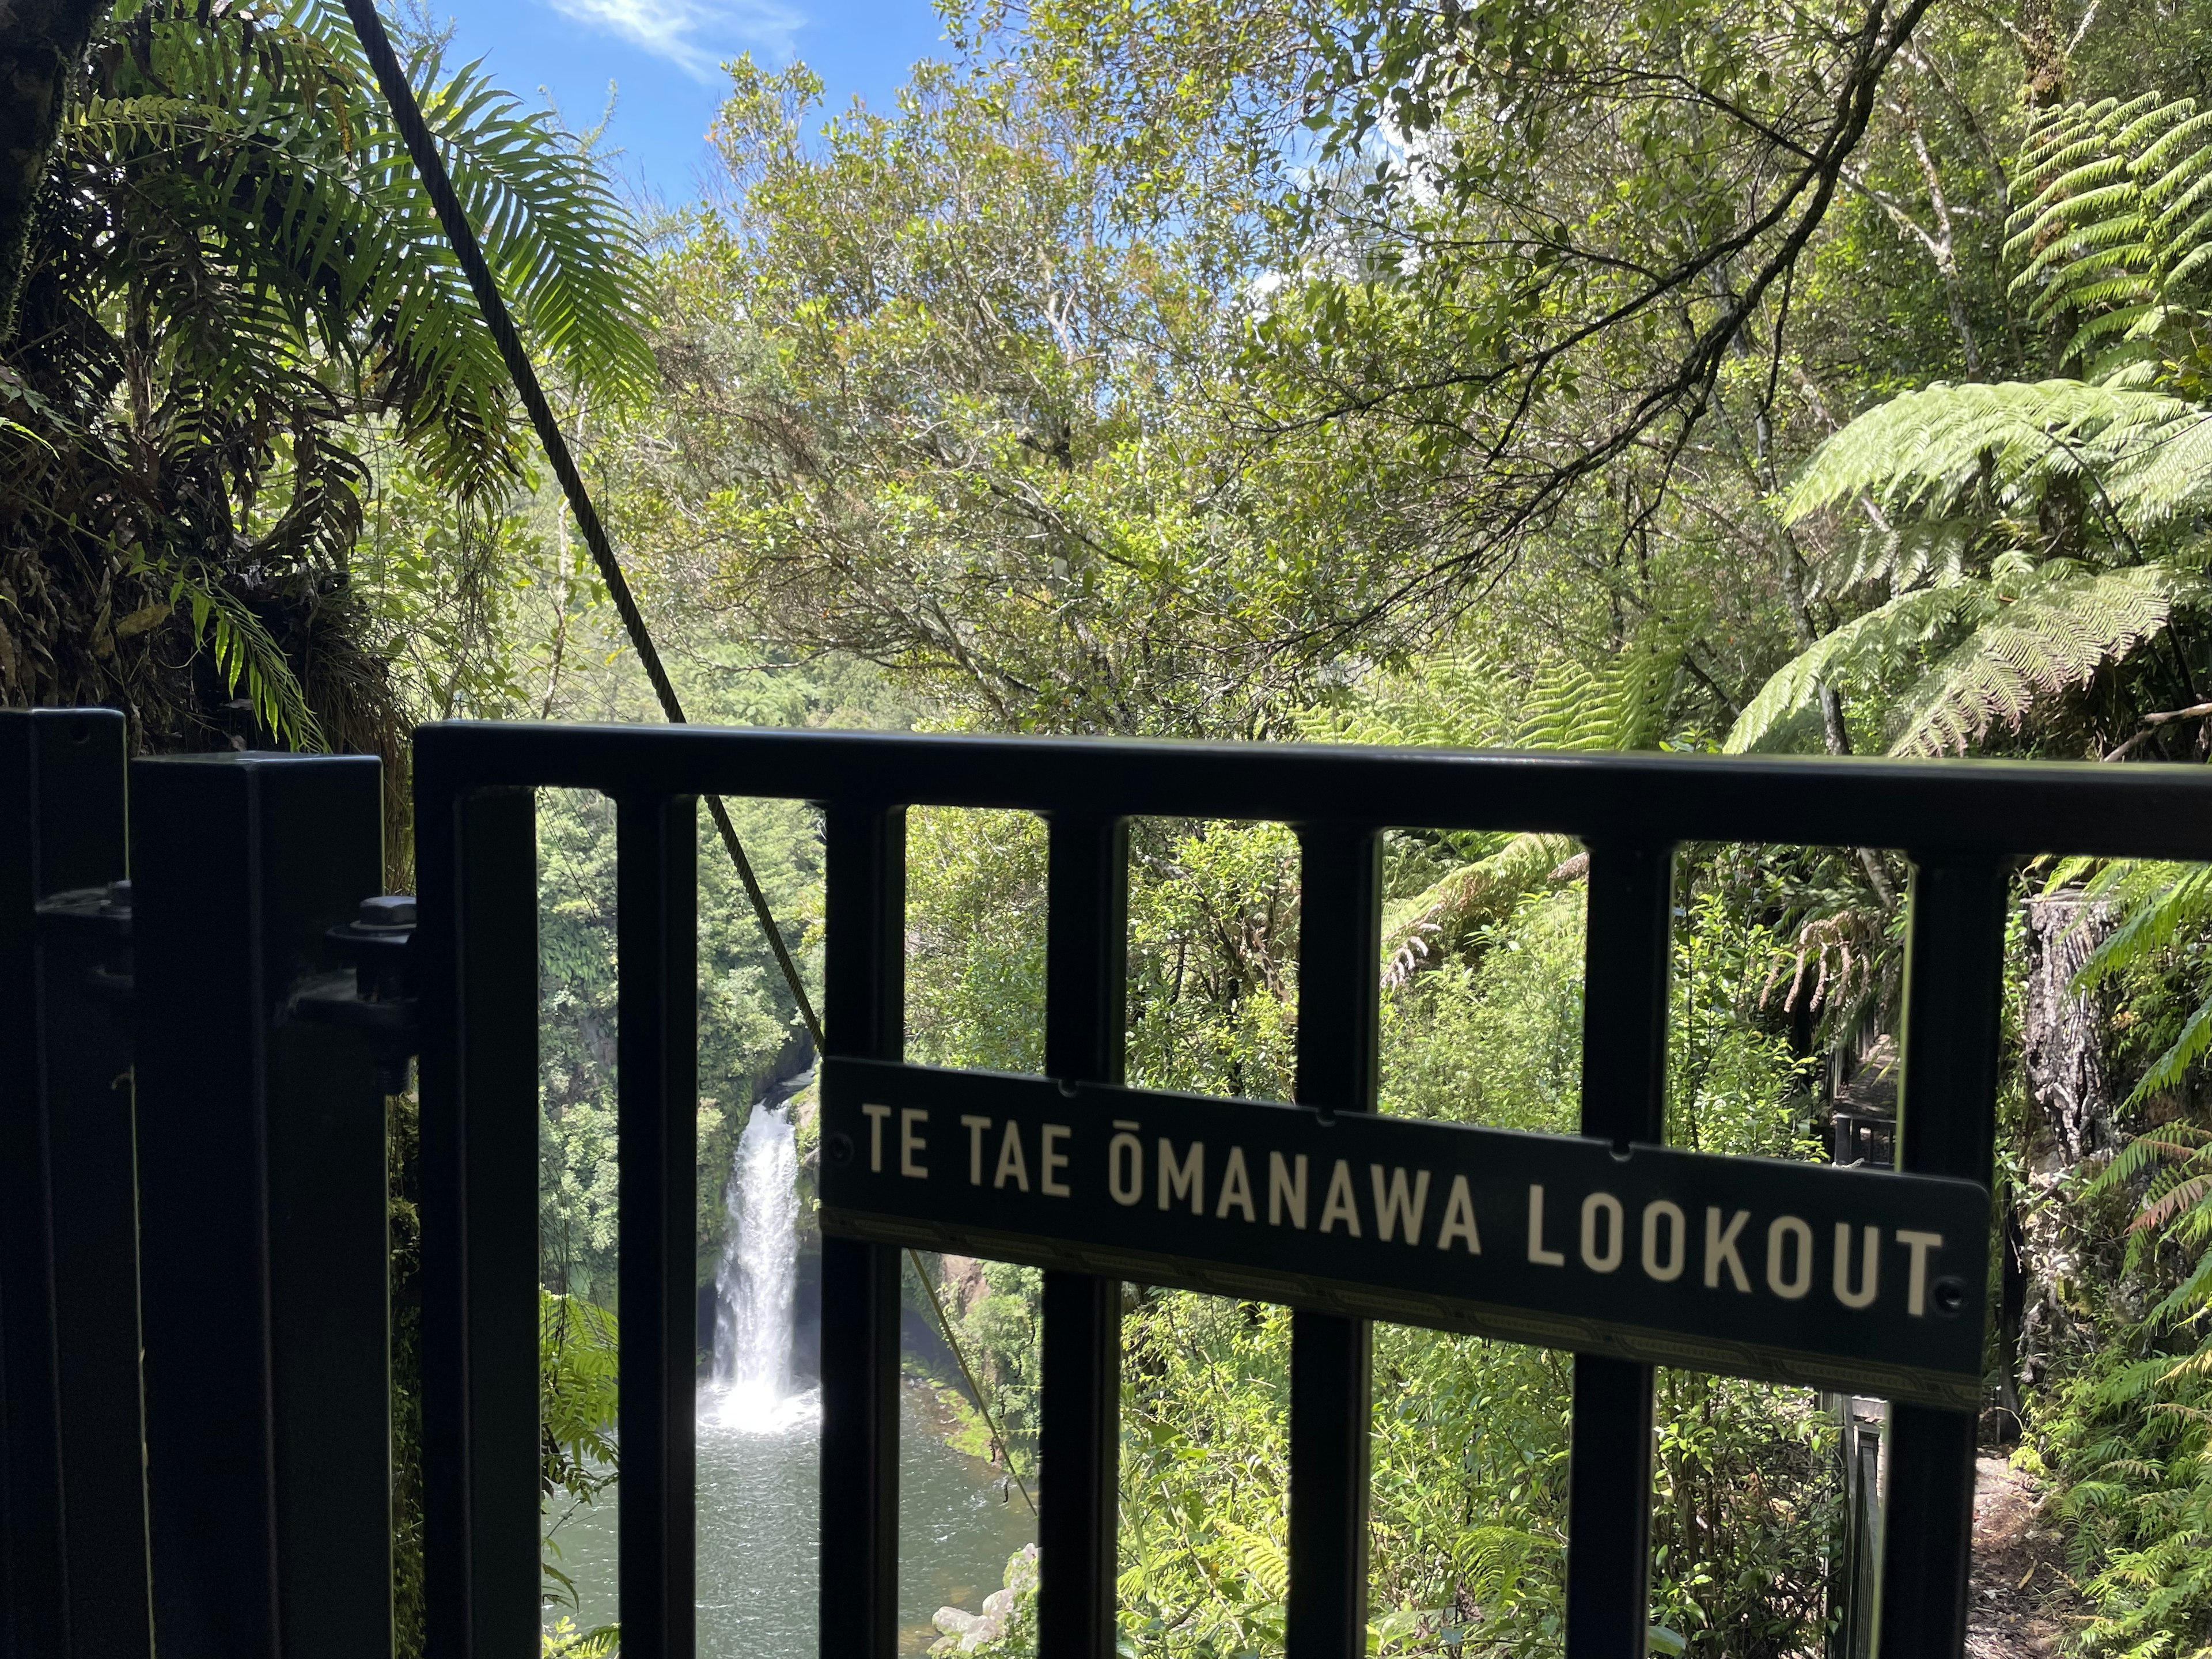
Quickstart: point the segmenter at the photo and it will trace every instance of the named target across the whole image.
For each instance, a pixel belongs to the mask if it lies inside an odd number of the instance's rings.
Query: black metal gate
[[[1376,1101],[1379,832],[1410,815],[1433,828],[1539,830],[1580,836],[1590,850],[1582,1133],[1625,1150],[1661,1141],[1673,848],[1692,842],[1895,847],[1912,857],[1899,1170],[1990,1183],[2007,878],[2020,854],[2065,852],[2198,860],[2212,854],[2212,775],[2196,769],[1765,761],[465,724],[422,729],[414,762],[421,916],[410,951],[422,1050],[425,1493],[431,1653],[440,1659],[525,1659],[538,1630],[536,788],[594,788],[617,802],[623,1495],[619,1589],[628,1652],[688,1656],[693,1644],[693,1268],[696,797],[778,796],[820,803],[827,843],[827,1038],[832,1063],[897,1060],[902,1044],[905,808],[917,805],[1033,811],[1049,823],[1046,1071],[1074,1096],[1121,1074],[1127,821],[1135,816],[1275,821],[1295,826],[1304,857],[1297,1101],[1316,1114],[1371,1111]],[[318,813],[366,823],[362,762],[252,758],[141,764],[135,788],[137,1105],[156,1625],[163,1586],[213,1572],[275,1609],[252,1640],[217,1647],[163,1629],[162,1652],[362,1652],[286,1634],[288,1610],[349,1522],[285,1496],[323,1447],[286,1368],[332,1363],[331,1328],[283,1300],[286,1215],[304,1240],[332,1219],[295,1212],[331,1178],[282,1128],[323,1079],[354,1080],[315,1105],[341,1139],[372,1055],[315,1048],[300,1012],[376,1026],[368,949],[358,992],[314,984],[343,963],[325,936],[373,891],[372,855],[330,841]],[[43,1055],[38,1087],[0,1077],[15,1192],[34,1188],[35,1226],[11,1208],[1,1268],[11,1602],[40,1571],[40,1525],[48,1416],[21,1401],[72,1346],[51,1311],[119,1307],[129,1255],[59,1248],[73,1218],[58,1185],[120,1155],[64,1157],[54,1067],[112,1065],[65,1024],[96,963],[102,897],[54,898],[118,878],[120,835],[89,851],[4,793],[0,820],[45,840],[0,847],[9,890],[0,953],[12,1054]],[[827,1659],[889,1659],[896,1638],[898,1255],[889,1244],[834,1237],[824,1243],[821,1650]],[[1103,1659],[1113,1652],[1119,1286],[1061,1268],[1045,1279],[1040,1645],[1047,1659]],[[1364,1652],[1369,1333],[1362,1321],[1316,1306],[1293,1315],[1289,1659],[1342,1659]],[[1571,1443],[1567,1651],[1578,1659],[1640,1655],[1646,1643],[1652,1433],[1650,1367],[1610,1352],[1577,1353]],[[255,1469],[225,1545],[165,1553],[161,1474],[176,1436],[157,1406],[191,1333],[155,1328],[168,1279],[211,1282],[195,1261],[231,1247],[262,1311],[219,1340],[257,1377]],[[1976,1419],[1970,1411],[1899,1402],[1891,1409],[1875,1609],[1887,1659],[1957,1656],[1963,1644]],[[241,1242],[157,1204],[152,1157],[208,1159],[164,1115],[229,1085],[198,1078],[200,1020],[230,1018],[246,1091],[260,1102],[237,1149],[254,1172],[223,1211],[249,1231]],[[217,905],[262,916],[261,978],[228,1003],[191,976]],[[60,764],[72,715],[0,716],[9,779]],[[170,908],[197,862],[237,875],[194,915]],[[382,1371],[380,1310],[353,1344],[357,1395]],[[127,1476],[111,1475],[110,1504],[128,1558]],[[29,1121],[46,1148],[27,1176],[17,1132]],[[18,1634],[17,1654],[130,1649],[41,1644]]]

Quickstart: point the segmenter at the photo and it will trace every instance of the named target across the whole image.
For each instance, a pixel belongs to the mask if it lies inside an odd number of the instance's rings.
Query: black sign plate
[[[1618,1156],[1606,1142],[1251,1102],[852,1060],[829,1060],[823,1067],[823,1223],[841,1236],[1044,1266],[1675,1366],[1972,1410],[1979,1403],[1989,1210],[1986,1193],[1972,1182],[1638,1146]]]

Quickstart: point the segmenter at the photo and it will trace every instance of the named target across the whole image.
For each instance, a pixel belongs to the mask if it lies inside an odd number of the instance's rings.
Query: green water
[[[700,1659],[815,1659],[817,1650],[818,1425],[805,1404],[742,1428],[723,1421],[719,1401],[703,1398],[697,1443],[697,1654]],[[939,1606],[952,1604],[976,1613],[983,1596],[1000,1587],[1007,1556],[1035,1538],[1034,1522],[1018,1492],[1006,1492],[1001,1474],[944,1445],[925,1395],[903,1389],[901,1454],[901,1652],[921,1655],[938,1636],[930,1621]],[[616,1620],[619,1487],[556,1525],[553,1560],[579,1584],[584,1627]]]

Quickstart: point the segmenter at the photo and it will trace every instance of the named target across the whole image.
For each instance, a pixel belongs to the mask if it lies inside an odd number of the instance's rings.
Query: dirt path
[[[1967,1654],[1970,1659],[2058,1659],[2066,1632],[2081,1611],[2064,1570],[2063,1545],[2056,1529],[2045,1524],[2035,1508],[2042,1494],[2036,1484],[2000,1458],[1984,1455],[1978,1460]]]

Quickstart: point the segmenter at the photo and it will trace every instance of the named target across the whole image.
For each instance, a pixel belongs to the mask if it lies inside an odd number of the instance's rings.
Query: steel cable
[[[687,724],[687,717],[520,338],[373,0],[343,0],[350,20],[449,242],[471,285],[485,322],[665,714],[672,724]],[[706,804],[817,1052],[824,1052],[821,1024],[721,797],[709,794]]]

